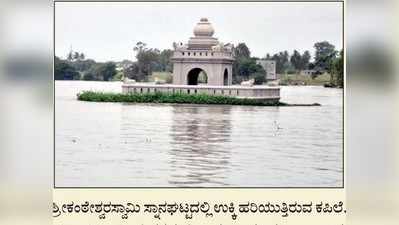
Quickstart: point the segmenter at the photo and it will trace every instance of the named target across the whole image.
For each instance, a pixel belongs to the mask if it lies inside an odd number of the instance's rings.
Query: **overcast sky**
[[[97,61],[120,61],[124,59],[135,60],[133,46],[139,41],[147,43],[148,47],[162,49],[172,48],[172,42],[187,42],[189,37],[193,36],[193,28],[201,17],[207,17],[215,29],[214,37],[225,43],[229,42],[235,44],[245,42],[250,49],[253,56],[263,57],[268,53],[273,54],[280,51],[287,50],[291,53],[294,49],[301,51],[310,50],[313,55],[313,43],[320,41],[329,41],[338,49],[342,49],[342,3],[329,2],[275,3],[277,2],[261,3],[162,3],[157,2],[149,3],[101,3],[57,2],[55,17],[55,47],[56,55],[65,58],[71,47],[74,51],[83,52],[87,58],[91,58]]]

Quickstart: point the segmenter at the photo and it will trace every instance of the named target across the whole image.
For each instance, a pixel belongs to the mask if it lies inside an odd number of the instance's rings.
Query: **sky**
[[[172,49],[173,42],[181,42],[186,43],[193,34],[193,28],[202,17],[207,17],[215,29],[214,37],[218,38],[220,42],[237,44],[243,41],[249,47],[252,56],[263,57],[268,53],[272,54],[286,50],[292,53],[294,49],[303,52],[308,49],[313,55],[314,51],[313,44],[320,41],[327,41],[336,46],[337,51],[343,48],[342,36],[343,22],[342,3],[338,2],[251,2],[207,3],[193,2],[189,3],[131,2],[120,2],[116,3],[104,2],[57,2],[55,10],[55,54],[64,59],[70,50],[84,53],[86,57],[101,62],[110,61],[135,60],[133,48],[137,42],[142,41],[150,48],[167,49]]]

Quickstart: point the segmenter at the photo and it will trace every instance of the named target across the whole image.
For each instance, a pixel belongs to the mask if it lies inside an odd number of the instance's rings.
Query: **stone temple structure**
[[[173,94],[178,93],[192,95],[201,94],[233,97],[238,98],[246,98],[269,102],[278,102],[280,98],[280,88],[261,85],[254,85],[249,81],[244,82],[240,85],[232,85],[232,64],[234,60],[232,44],[224,44],[220,42],[214,36],[214,29],[208,19],[202,18],[194,28],[194,36],[190,38],[186,44],[180,43],[174,43],[174,52],[171,59],[173,63],[173,84],[168,84],[160,82],[148,83],[137,83],[133,80],[126,80],[122,85],[122,93],[129,93],[145,94],[152,93],[169,93]]]
[[[200,74],[205,75],[207,85],[220,86],[232,85],[232,64],[234,60],[233,55],[233,45],[220,43],[217,38],[213,37],[214,33],[214,29],[207,18],[202,18],[193,29],[194,36],[189,39],[187,44],[179,43],[174,43],[174,53],[172,58],[173,66],[173,84],[178,85],[198,85]]]

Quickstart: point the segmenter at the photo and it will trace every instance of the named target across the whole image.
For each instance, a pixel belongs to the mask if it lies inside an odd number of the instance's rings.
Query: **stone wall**
[[[122,93],[152,93],[156,92],[169,93],[199,94],[218,95],[236,97],[243,98],[262,99],[270,101],[279,101],[280,97],[280,87],[258,86],[247,87],[241,86],[207,86],[195,85],[197,86],[189,85],[158,85],[136,84],[122,84]]]

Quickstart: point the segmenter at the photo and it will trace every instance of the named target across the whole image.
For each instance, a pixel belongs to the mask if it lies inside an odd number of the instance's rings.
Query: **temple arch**
[[[200,83],[206,83],[208,82],[208,78],[206,73],[205,70],[204,70],[200,68],[194,68],[190,70],[187,75],[187,84],[190,85],[197,85]]]
[[[228,72],[227,68],[225,68],[223,78],[223,85],[225,86],[229,85],[228,80]]]

